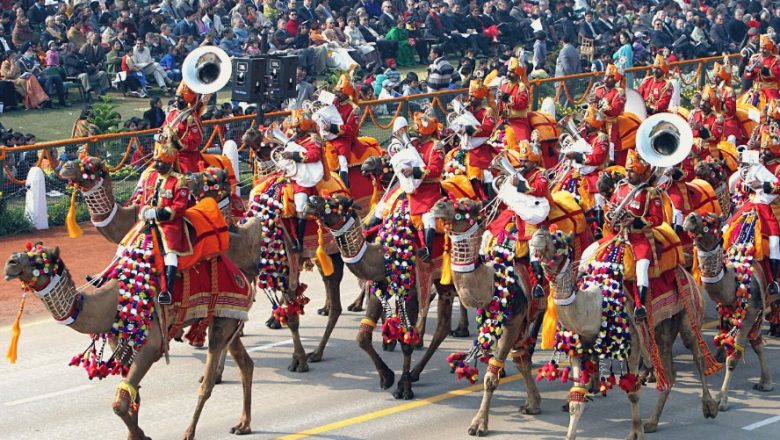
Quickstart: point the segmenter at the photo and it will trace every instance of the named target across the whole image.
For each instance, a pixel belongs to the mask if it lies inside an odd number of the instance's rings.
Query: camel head
[[[609,200],[611,197],[617,183],[626,176],[620,171],[615,170],[613,171],[608,171],[604,170],[599,177],[597,183],[597,188],[599,192],[605,199]]]
[[[361,174],[377,179],[385,185],[389,183],[393,176],[393,170],[390,164],[389,157],[387,154],[379,156],[370,156],[361,164]]]
[[[718,187],[726,180],[727,176],[724,172],[725,168],[725,162],[721,160],[709,159],[705,161],[699,161],[695,168],[695,173],[697,177],[710,183],[714,189]]]
[[[703,250],[711,250],[721,244],[721,236],[720,232],[721,222],[719,217],[713,213],[708,213],[703,216],[696,212],[692,212],[684,219],[683,228],[693,239],[697,246]]]
[[[475,224],[481,222],[481,215],[482,203],[468,198],[461,198],[454,201],[447,198],[441,198],[434,206],[431,211],[434,217],[442,219],[446,225],[451,226],[451,231],[457,233],[465,232]]]
[[[199,173],[191,173],[186,176],[186,181],[192,195],[199,201],[205,198],[210,197],[219,201],[230,195],[231,187],[228,172],[222,169],[214,167],[210,167]]]
[[[41,242],[34,244],[27,243],[27,250],[23,252],[13,253],[6,262],[4,270],[4,275],[6,282],[16,278],[25,285],[36,291],[45,288],[53,276],[61,273],[64,268],[64,266],[60,258],[60,252],[58,247],[52,248],[44,248]]]
[[[326,198],[316,195],[310,197],[304,210],[304,214],[315,217],[321,220],[324,225],[331,229],[337,229],[344,225],[351,217],[356,217],[355,207],[353,205],[354,201],[349,197],[342,195],[336,195]]]
[[[108,175],[108,169],[100,158],[88,156],[82,159],[73,160],[66,162],[61,166],[59,175],[62,179],[67,180],[69,184],[77,186],[83,189],[90,189],[99,179]]]
[[[543,270],[547,273],[553,275],[557,274],[556,268],[560,268],[565,263],[566,257],[570,256],[572,245],[572,236],[563,232],[558,230],[552,231],[545,226],[542,227],[535,231],[528,243],[529,249],[529,253],[536,256],[542,264]]]

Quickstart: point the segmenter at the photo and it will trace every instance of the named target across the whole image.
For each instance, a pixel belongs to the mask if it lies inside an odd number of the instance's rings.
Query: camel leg
[[[226,349],[221,353],[220,357],[215,378],[215,384],[222,384],[222,377],[224,370],[228,350]],[[204,379],[204,376],[200,376],[199,383],[202,383]],[[241,333],[240,333],[238,337],[241,337]]]
[[[705,418],[716,418],[718,411],[718,405],[711,395],[707,382],[705,372],[705,363],[704,356],[697,342],[696,336],[690,322],[690,317],[686,314],[683,318],[683,323],[680,334],[684,345],[692,352],[694,362],[701,382],[702,390],[702,407]],[[645,426],[645,432],[649,432],[646,424]]]
[[[432,302],[436,295],[438,295],[438,291],[429,286],[429,299],[428,303],[426,307],[419,307],[419,314],[417,315],[416,326],[416,330],[419,336],[419,341],[414,348],[422,348],[424,345],[424,338],[426,329],[427,321],[427,316]],[[412,317],[411,313],[409,316]],[[417,304],[419,305],[419,301]]]
[[[449,332],[451,322],[454,290],[451,286],[442,286],[437,284],[438,297],[437,326],[431,342],[425,353],[415,366],[411,373],[411,378],[412,382],[417,382],[421,373],[433,355]]]
[[[144,347],[137,353],[129,369],[127,377],[122,380],[135,390],[139,390],[140,383],[151,367],[161,356],[161,351],[162,337],[158,326],[152,327],[157,330],[151,332]],[[140,405],[140,393],[137,393],[135,401],[131,403],[131,395],[129,391],[119,386],[112,407],[114,412],[126,425],[128,429],[128,440],[145,440],[149,439],[138,425],[138,412],[132,409],[131,404]]]
[[[414,394],[412,390],[411,363],[413,354],[415,347],[413,344],[406,344],[401,341],[403,360],[402,377],[399,379],[397,387],[393,394],[396,399],[410,400],[414,398]],[[419,309],[418,297],[415,292],[410,292],[409,298],[406,302],[406,309],[410,320],[410,324],[414,327],[417,314],[420,312]],[[422,334],[420,338],[422,339]]]
[[[363,306],[368,288],[368,285],[365,280],[359,280],[360,292],[356,298],[347,308],[348,311],[359,312],[364,310]]]
[[[300,324],[300,315],[296,315],[288,316],[287,325],[291,332],[293,339],[294,350],[291,364],[288,367],[288,371],[303,373],[309,371],[308,363],[306,353],[301,341],[299,330]]]
[[[464,338],[470,336],[468,325],[468,312],[466,307],[462,304],[460,304],[460,314],[457,328],[451,331],[450,333],[453,337]]]
[[[231,428],[230,432],[237,435],[247,434],[251,433],[251,412],[252,386],[254,363],[243,344],[239,336],[235,336],[230,342],[228,346],[228,350],[236,362],[240,370],[243,396],[243,404],[242,413],[238,424]]]
[[[372,332],[383,312],[381,302],[373,295],[369,295],[367,304],[366,313],[364,320],[369,321],[374,325],[361,324],[357,334],[356,341],[360,348],[364,350],[369,356],[374,364],[380,379],[380,387],[383,389],[389,389],[394,383],[394,374],[384,362],[373,347],[372,342]]]
[[[625,438],[628,440],[644,440],[644,427],[642,422],[639,401],[641,387],[637,387],[634,391],[627,393],[631,408],[632,424],[630,434]],[[629,371],[638,372],[639,361],[642,355],[642,351],[638,343],[639,337],[637,329],[633,329],[631,333],[631,346],[630,355],[628,361],[628,365]],[[673,379],[671,371],[669,376]]]
[[[759,383],[754,384],[753,388],[758,391],[763,392],[768,392],[773,390],[772,380],[770,370],[768,366],[763,347],[763,341],[762,337],[759,333],[756,338],[750,341],[751,346],[758,357],[761,374]]]
[[[499,384],[499,371],[492,371],[489,368],[485,375],[483,398],[479,409],[472,421],[468,429],[469,435],[476,436],[481,436],[487,433],[488,427],[489,411],[492,397]],[[526,323],[524,316],[527,311],[526,309],[520,309],[509,322],[505,324],[504,332],[498,343],[497,351],[494,358],[498,361],[504,362],[508,356],[510,350]]]
[[[670,385],[666,391],[659,392],[658,398],[654,412],[650,419],[644,425],[644,433],[651,433],[656,431],[658,426],[659,420],[669,396],[670,390],[674,383],[675,374],[672,358],[672,347],[676,334],[673,321],[680,317],[673,317],[657,325],[655,331],[655,337],[658,347],[662,365]]]
[[[583,393],[577,394],[577,396],[582,395],[582,401],[579,400],[581,399],[571,400],[572,393],[570,390],[568,408],[570,418],[566,436],[565,437],[566,440],[572,440],[576,439],[577,427],[580,419],[584,411],[585,402]],[[570,357],[571,369],[571,376],[577,378],[581,378],[581,359],[577,357]],[[586,389],[587,384],[582,382],[574,381],[573,384],[572,389],[576,388]]]
[[[536,415],[541,412],[540,407],[541,398],[534,375],[532,371],[532,356],[529,350],[524,350],[520,353],[517,353],[516,364],[523,377],[526,386],[527,400],[525,404],[520,407],[520,413],[528,415]]]
[[[339,254],[335,254],[330,256],[333,262],[334,272],[330,276],[322,277],[326,290],[326,295],[329,305],[328,319],[325,331],[317,348],[312,352],[308,354],[308,362],[318,362],[322,360],[325,348],[334,328],[342,312],[342,308],[340,296],[340,285],[343,278],[344,265]]]
[[[240,321],[234,319],[222,318],[214,318],[213,322],[209,329],[209,337],[208,350],[204,375],[204,379],[200,386],[199,391],[198,402],[190,424],[184,434],[184,440],[193,440],[195,436],[196,427],[205,404],[209,398],[213,390],[215,378],[220,356],[231,339],[237,334]]]

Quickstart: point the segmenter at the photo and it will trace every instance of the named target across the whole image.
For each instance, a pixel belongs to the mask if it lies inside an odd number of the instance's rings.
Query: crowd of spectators
[[[0,99],[10,108],[18,99],[28,108],[68,105],[66,85],[77,83],[89,99],[114,87],[129,96],[147,97],[151,86],[171,94],[181,77],[181,64],[188,53],[200,45],[217,45],[231,56],[257,55],[265,51],[298,56],[301,81],[326,75],[331,70],[347,70],[372,79],[373,97],[454,87],[480,69],[479,64],[502,63],[512,56],[520,56],[536,76],[558,76],[603,69],[606,63],[616,62],[623,67],[648,64],[655,54],[662,51],[672,61],[741,51],[746,58],[757,51],[758,34],[780,31],[780,7],[770,0],[429,0],[98,0],[0,0],[0,57],[2,61]],[[429,64],[427,78],[401,77],[393,69]]]

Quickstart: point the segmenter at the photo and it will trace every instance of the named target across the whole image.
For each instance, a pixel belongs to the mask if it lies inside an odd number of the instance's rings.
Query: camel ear
[[[57,246],[55,246],[50,252],[52,259],[59,259],[60,251],[59,247]]]

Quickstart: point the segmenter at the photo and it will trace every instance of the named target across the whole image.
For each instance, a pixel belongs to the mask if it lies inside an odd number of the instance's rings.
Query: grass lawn
[[[73,106],[68,108],[37,110],[25,110],[21,104],[16,110],[7,111],[0,116],[0,122],[6,127],[18,132],[34,134],[39,141],[50,141],[69,138],[71,134],[73,125],[77,119],[85,103],[78,98],[78,93],[71,91],[69,101]],[[113,91],[108,94],[112,99],[112,103],[117,106],[117,111],[122,115],[123,121],[135,116],[140,118],[149,107],[149,98],[124,97],[121,93]],[[419,65],[411,68],[400,69],[403,79],[407,72],[415,71],[421,78],[425,76],[426,66]],[[228,86],[218,93],[218,103],[230,101],[230,87]],[[159,94],[159,89],[151,87],[152,96],[162,96],[164,104],[171,98],[166,95]]]

